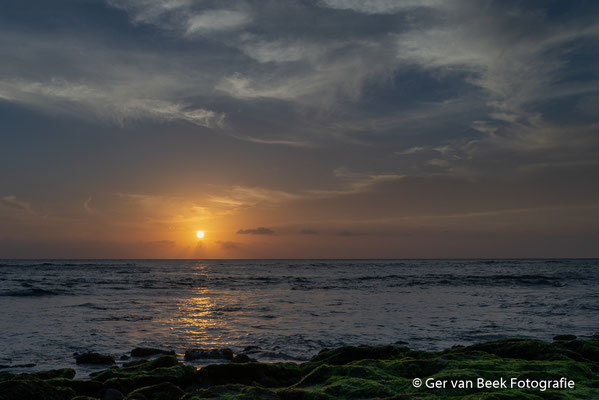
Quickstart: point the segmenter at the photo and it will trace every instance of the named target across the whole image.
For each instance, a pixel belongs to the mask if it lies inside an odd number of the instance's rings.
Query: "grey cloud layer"
[[[107,0],[106,7],[125,16],[133,33],[121,43],[93,30],[80,38],[65,34],[41,35],[8,31],[0,43],[7,62],[0,68],[0,99],[46,112],[126,124],[135,120],[187,123],[257,144],[308,149],[320,146],[352,145],[377,147],[397,156],[397,165],[383,170],[370,170],[361,165],[352,168],[374,176],[432,173],[465,174],[547,163],[591,162],[597,145],[597,121],[590,111],[598,96],[597,60],[591,54],[599,39],[599,23],[581,10],[570,11],[571,17],[557,18],[548,9],[520,3],[503,2],[351,0],[324,0],[312,2],[251,2],[171,0]],[[562,117],[551,108],[562,101],[568,104]],[[148,43],[149,32],[157,44]]]

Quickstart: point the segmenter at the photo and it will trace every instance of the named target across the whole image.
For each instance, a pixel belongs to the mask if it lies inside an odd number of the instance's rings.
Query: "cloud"
[[[166,248],[174,247],[177,243],[171,240],[159,240],[157,241],[152,241],[146,242],[143,244],[153,247],[157,247],[161,248],[168,247]]]
[[[359,236],[364,234],[362,233],[356,232],[344,230],[337,233],[337,236],[348,237],[355,236]]]
[[[249,229],[241,229],[237,231],[237,234],[262,235],[271,235],[275,233],[275,231],[271,229],[263,227],[257,227],[259,228]]]
[[[23,211],[31,211],[31,206],[29,203],[19,200],[16,196],[12,195],[10,195],[6,196],[0,197],[0,204],[1,204],[7,207]]]
[[[121,125],[130,120],[145,118],[161,121],[185,121],[195,125],[211,128],[221,127],[226,115],[202,108],[195,108],[191,106],[160,99],[142,98],[140,93],[119,93],[118,88],[104,85],[77,84],[64,80],[52,79],[48,81],[0,80],[0,98],[51,113],[60,113],[78,117],[91,115],[100,117]]]
[[[230,241],[217,241],[216,243],[220,244],[221,248],[225,250],[233,250],[238,249],[241,247],[241,243]]]
[[[164,29],[177,31],[184,35],[206,34],[238,30],[253,20],[249,13],[241,9],[206,9],[205,1],[175,0],[108,0],[109,5],[126,11],[131,15],[134,22],[154,25]]]
[[[397,12],[421,7],[438,6],[443,4],[442,0],[366,0],[321,0],[320,4],[327,7],[344,10],[350,10],[367,14],[392,14]]]
[[[250,16],[242,12],[230,10],[208,10],[200,14],[191,16],[188,20],[186,33],[189,34],[210,32],[215,31],[225,31],[238,29],[248,24],[251,20]]]

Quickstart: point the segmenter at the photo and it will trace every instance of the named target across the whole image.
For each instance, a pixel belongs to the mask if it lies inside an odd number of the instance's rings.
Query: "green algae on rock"
[[[402,346],[349,346],[323,351],[304,364],[286,363],[232,362],[207,366],[199,369],[179,362],[175,356],[162,356],[153,360],[144,360],[127,367],[106,369],[89,380],[76,380],[72,369],[16,374],[6,372],[0,373],[0,400],[22,400],[37,399],[60,400],[82,400],[101,399],[109,391],[119,391],[129,400],[203,400],[207,399],[268,400],[395,399],[540,400],[566,400],[599,398],[599,339],[583,340],[569,337],[568,340],[545,342],[537,340],[505,339],[468,346],[458,346],[439,352],[414,351]],[[532,381],[558,381],[563,378],[576,383],[570,388],[497,387],[470,385],[455,387],[447,382],[476,382],[480,379],[490,382],[502,379],[508,383],[512,378],[519,382]],[[438,387],[429,387],[427,382],[442,382]],[[414,385],[419,378],[421,385]]]

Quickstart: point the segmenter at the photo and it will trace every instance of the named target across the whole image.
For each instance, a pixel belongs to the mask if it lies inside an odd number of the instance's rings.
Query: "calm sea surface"
[[[304,360],[323,348],[351,344],[386,344],[405,340],[414,349],[436,349],[505,337],[526,337],[550,339],[556,334],[571,333],[584,337],[599,331],[599,260],[245,260],[241,261],[91,260],[0,260],[0,364],[6,366],[34,363],[35,367],[18,369],[25,371],[74,366],[73,353],[91,350],[119,357],[139,345],[173,349],[180,355],[188,348],[229,347],[238,352],[247,346],[260,346],[252,355],[261,360]],[[83,375],[90,371],[80,367],[78,372]]]

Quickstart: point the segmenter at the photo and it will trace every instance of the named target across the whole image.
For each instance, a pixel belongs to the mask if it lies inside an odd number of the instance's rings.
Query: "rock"
[[[203,386],[209,386],[229,384],[231,383],[255,386],[258,385],[265,387],[283,387],[292,385],[301,379],[302,373],[299,364],[288,362],[290,363],[235,363],[217,364],[209,365],[198,370],[196,375],[198,383]]]
[[[70,400],[77,394],[70,388],[55,387],[43,381],[37,380],[12,380],[8,381],[0,382],[0,400]]]
[[[104,388],[114,388],[125,394],[129,393],[133,390],[166,382],[182,387],[191,384],[196,374],[196,368],[190,365],[184,365],[179,362],[175,356],[163,356],[134,366],[117,369],[109,369],[104,371],[93,378],[93,380],[104,383]]]
[[[166,350],[151,348],[147,348],[140,347],[133,349],[130,353],[132,357],[146,357],[158,354],[167,355],[175,355],[175,352],[172,350]]]
[[[249,355],[243,354],[238,354],[233,358],[232,362],[237,363],[243,363],[256,362],[257,360],[248,356]]]
[[[255,350],[261,350],[261,347],[259,346],[249,345],[251,346],[247,346],[241,351],[244,352],[249,352]]]
[[[400,357],[409,352],[409,349],[402,347],[397,347],[388,345],[386,346],[359,347],[350,346],[346,346],[331,350],[320,352],[310,360],[311,362],[333,364],[345,364],[355,360],[368,359],[391,359]]]
[[[111,388],[108,388],[104,393],[102,397],[102,400],[120,400],[124,399],[125,396],[119,391],[115,389]]]
[[[220,349],[191,349],[186,351],[184,358],[187,361],[202,359],[223,359],[227,360],[232,361],[234,357],[232,350],[228,348],[224,348]]]
[[[52,378],[45,381],[55,387],[64,387],[72,389],[77,395],[82,396],[87,396],[94,397],[100,394],[104,388],[102,383],[91,380],[83,380],[67,378]]]
[[[124,363],[123,362],[123,367],[132,367],[140,365],[145,363],[149,361],[150,360],[144,359],[140,359],[142,360],[135,360],[130,362]]]
[[[567,341],[576,340],[577,336],[572,334],[563,334],[555,336],[553,338],[554,341]]]
[[[130,357],[126,355],[122,355],[120,358],[121,361],[124,361],[130,359]]]
[[[155,385],[141,388],[134,391],[127,395],[126,400],[136,400],[159,399],[178,399],[185,394],[180,388],[168,382],[165,382]]]
[[[48,379],[59,378],[72,379],[76,376],[76,371],[71,368],[62,368],[64,369],[59,369],[46,371],[42,371],[33,373],[31,375],[43,380]]]
[[[91,377],[94,377],[103,373],[106,371],[111,370],[117,370],[120,368],[116,365],[111,367],[106,370],[92,372],[88,375]]]
[[[112,356],[108,356],[93,352],[88,352],[75,356],[76,364],[113,364],[116,362]]]

